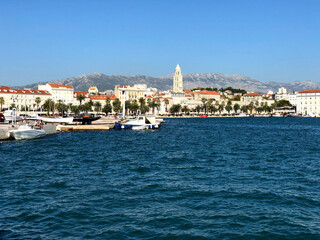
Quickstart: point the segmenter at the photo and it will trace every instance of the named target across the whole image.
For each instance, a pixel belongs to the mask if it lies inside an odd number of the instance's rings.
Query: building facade
[[[320,90],[305,90],[297,93],[297,113],[304,115],[320,115]]]
[[[60,100],[65,104],[72,104],[73,102],[74,95],[74,91],[73,87],[69,85],[51,84],[47,83],[49,84],[43,85],[38,85],[38,89],[41,90],[47,91],[52,95],[52,99],[54,102],[58,102]]]
[[[123,86],[117,85],[116,84],[114,93],[116,97],[117,98],[121,101],[131,100],[131,101],[135,99],[138,100],[141,98],[146,98],[147,96],[151,96],[158,92],[156,88],[148,88],[146,84],[136,84],[132,86]]]
[[[43,90],[17,89],[12,89],[9,87],[0,87],[0,97],[2,97],[4,101],[4,103],[2,106],[3,109],[8,109],[12,107],[10,106],[14,106],[17,110],[27,109],[26,108],[30,111],[35,111],[39,109],[45,101],[49,98],[51,98],[51,94],[48,92]],[[40,98],[40,102],[39,103],[35,102],[38,97]],[[0,111],[2,110],[1,108]]]

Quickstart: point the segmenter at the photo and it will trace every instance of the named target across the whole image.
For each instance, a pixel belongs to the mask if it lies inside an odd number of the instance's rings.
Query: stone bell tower
[[[175,74],[173,80],[173,92],[176,93],[183,93],[183,77],[181,73],[181,67],[180,69],[179,65],[178,63],[175,69]]]

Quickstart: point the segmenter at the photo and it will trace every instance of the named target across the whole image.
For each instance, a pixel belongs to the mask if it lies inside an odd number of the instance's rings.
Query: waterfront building
[[[116,84],[114,93],[116,97],[117,98],[121,101],[131,100],[131,101],[135,99],[138,100],[141,98],[146,98],[147,96],[151,96],[158,92],[156,88],[152,88],[150,87],[148,88],[146,84],[136,84],[132,86],[123,86],[117,85]]]
[[[297,93],[297,113],[299,113],[305,115],[320,115],[320,90],[305,90]]]
[[[276,101],[285,100],[289,101],[293,106],[297,106],[297,93],[295,92],[287,92],[287,90],[286,89],[282,87],[283,88],[279,88],[278,92],[275,95],[275,99]]]
[[[248,94],[244,94],[242,97],[242,101],[246,103],[247,104],[249,104],[251,102],[261,102],[263,99],[262,95],[258,93],[246,93]]]
[[[194,100],[197,101],[202,101],[200,100],[204,98],[208,100],[210,99],[213,99],[215,101],[220,101],[221,98],[219,92],[215,91],[212,91],[205,90],[201,91],[195,91],[194,94]]]
[[[73,87],[69,85],[53,84],[47,83],[49,84],[42,85],[38,85],[38,89],[41,90],[48,91],[52,96],[52,98],[54,102],[58,102],[60,100],[63,102],[61,103],[67,104],[67,105],[71,103],[72,104],[74,100],[73,101],[74,95],[74,91]]]
[[[34,111],[41,107],[42,104],[49,98],[51,98],[51,94],[48,92],[44,90],[19,89],[12,89],[9,87],[0,87],[0,97],[3,97],[4,101],[4,103],[2,107],[4,109],[8,109],[14,104],[16,109],[19,110],[25,109],[25,106],[30,112],[30,110]],[[36,98],[39,97],[40,99],[40,103],[36,103]]]

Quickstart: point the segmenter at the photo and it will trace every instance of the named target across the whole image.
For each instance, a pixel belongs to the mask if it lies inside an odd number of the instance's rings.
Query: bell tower
[[[183,93],[183,82],[182,78],[183,78],[181,73],[181,69],[179,65],[178,63],[175,69],[175,74],[173,80],[173,92],[178,93]]]

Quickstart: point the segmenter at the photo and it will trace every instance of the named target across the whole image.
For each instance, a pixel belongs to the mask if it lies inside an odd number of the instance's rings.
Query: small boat
[[[95,121],[101,118],[101,116],[96,116],[93,114],[88,115],[86,114],[82,114],[82,115],[74,117],[73,121],[76,122],[80,122],[84,125],[87,124],[91,124],[93,120],[94,121]]]
[[[38,120],[42,120],[43,122],[56,123],[64,123],[71,124],[73,122],[74,118],[72,117],[46,117],[38,116]]]
[[[201,118],[207,118],[209,117],[205,114],[200,117]]]
[[[237,117],[249,117],[249,115],[245,113],[241,113],[239,114],[234,116]]]
[[[127,121],[121,122],[116,122],[115,125],[115,129],[121,130],[122,129],[142,130],[147,129],[157,129],[160,127],[160,123],[157,123],[155,117],[151,117],[139,116],[135,119],[132,119]]]
[[[23,140],[41,138],[45,136],[46,136],[46,131],[40,128],[36,128],[29,125],[20,125],[18,129],[14,130],[9,130],[9,135],[15,139],[18,140]]]

